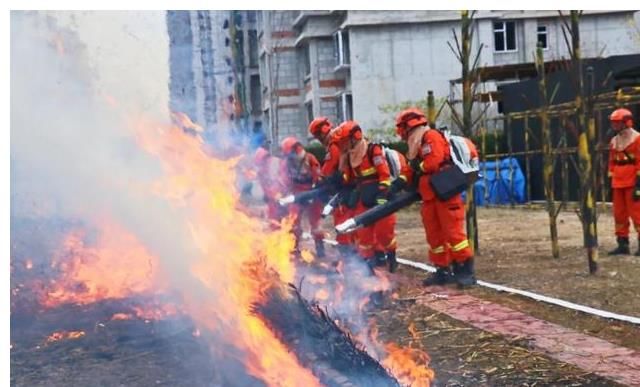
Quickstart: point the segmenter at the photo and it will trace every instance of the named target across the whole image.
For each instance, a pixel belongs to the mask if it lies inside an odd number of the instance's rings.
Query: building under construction
[[[240,141],[258,137],[261,130],[260,78],[258,73],[256,19],[256,11],[168,11],[166,16],[170,45],[170,107],[172,111],[184,112],[195,122],[205,128],[207,138],[224,143],[231,138]]]

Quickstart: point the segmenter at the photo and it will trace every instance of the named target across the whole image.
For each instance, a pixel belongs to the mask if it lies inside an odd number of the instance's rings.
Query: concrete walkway
[[[560,361],[572,364],[580,368],[629,386],[640,386],[640,352],[619,346],[598,338],[577,332],[568,328],[542,320],[504,306],[477,298],[448,287],[424,287],[424,294],[416,298],[416,302],[480,329],[510,337],[524,338],[530,340],[532,348]]]

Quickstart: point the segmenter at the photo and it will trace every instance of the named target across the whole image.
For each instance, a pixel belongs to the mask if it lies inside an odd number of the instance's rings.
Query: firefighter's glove
[[[421,166],[422,160],[421,160],[417,157],[409,161],[409,164],[412,170],[416,172],[417,174],[421,174],[422,172]]]
[[[403,190],[407,187],[407,183],[404,179],[400,178],[396,178],[391,184],[390,190],[390,194],[393,195]]]
[[[379,205],[387,203],[387,202],[389,198],[389,188],[385,185],[380,184],[378,188],[378,192],[376,198],[376,204]]]
[[[633,201],[639,201],[640,199],[640,177],[636,177],[636,182],[632,196]]]

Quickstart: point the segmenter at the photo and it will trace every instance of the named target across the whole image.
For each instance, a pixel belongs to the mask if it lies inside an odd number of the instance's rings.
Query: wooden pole
[[[575,102],[579,137],[578,138],[578,155],[580,168],[581,192],[581,216],[583,228],[584,244],[587,253],[588,265],[590,274],[595,274],[598,269],[598,245],[593,174],[593,161],[595,138],[595,123],[585,100],[584,79],[582,68],[579,21],[580,21],[580,12],[571,10],[570,23],[570,30],[572,45],[572,71],[576,79],[576,98]]]
[[[536,51],[536,65],[538,73],[538,84],[540,96],[542,101],[539,114],[541,125],[543,160],[543,181],[546,201],[546,205],[549,218],[549,224],[552,252],[553,258],[559,258],[559,251],[557,225],[557,211],[555,205],[555,197],[553,176],[554,168],[554,156],[552,152],[552,143],[550,123],[548,108],[549,103],[547,93],[546,75],[545,73],[543,51],[539,46]]]
[[[460,61],[462,65],[462,106],[463,104],[462,130],[465,137],[472,138],[472,111],[473,103],[472,78],[470,70],[471,49],[472,20],[468,10],[462,10],[461,15],[462,22],[461,29],[461,38]],[[467,188],[466,193],[466,220],[467,236],[472,246],[472,250],[477,254],[479,249],[479,244],[477,232],[477,224],[476,209],[474,197],[474,185],[470,184]]]
[[[531,200],[531,175],[530,154],[529,156],[530,147],[529,138],[530,140],[529,131],[530,131],[529,126],[529,115],[524,116],[524,130],[525,150],[526,154],[525,157],[526,179],[526,200],[528,204]]]
[[[428,90],[427,95],[427,115],[428,121],[431,127],[435,128],[436,122],[435,124],[436,116],[436,111],[434,94],[432,90]]]

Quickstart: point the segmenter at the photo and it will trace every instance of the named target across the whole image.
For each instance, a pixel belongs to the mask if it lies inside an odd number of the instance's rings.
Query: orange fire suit
[[[434,265],[440,267],[448,267],[452,260],[459,263],[463,263],[473,255],[465,230],[465,209],[461,193],[445,201],[438,199],[430,184],[430,176],[437,172],[451,160],[449,143],[441,133],[433,129],[427,129],[421,136],[420,141],[414,142],[412,146],[420,146],[412,153],[420,160],[419,166],[422,173],[419,178],[418,189],[423,201],[421,209],[421,214],[427,241],[430,247],[429,252],[429,258]]]
[[[264,200],[267,206],[267,217],[274,228],[278,226],[280,222],[286,215],[286,209],[278,204],[277,200],[281,198],[285,189],[284,181],[282,179],[283,165],[284,161],[276,157],[268,156],[262,164],[258,166],[258,171],[257,178],[263,192]]]
[[[286,179],[291,193],[295,194],[311,190],[314,184],[318,182],[321,176],[320,165],[317,159],[310,153],[306,152],[302,160],[292,159],[286,159]],[[294,217],[293,231],[297,241],[299,241],[302,231],[302,217],[306,216],[308,222],[310,227],[313,240],[320,241],[324,239],[324,234],[320,226],[322,209],[322,202],[318,200],[314,200],[309,204],[292,204],[290,207],[290,212]]]
[[[388,190],[391,180],[390,169],[381,146],[377,145],[368,145],[367,153],[362,160],[361,164],[354,168],[348,162],[344,163],[343,176],[347,183],[355,182],[358,199],[351,215],[355,216],[376,205],[375,196],[380,188],[384,187]],[[378,253],[388,253],[395,252],[397,246],[395,235],[396,214],[391,214],[366,227],[361,228],[355,232],[355,240],[359,254],[366,259],[371,259]]]
[[[330,143],[326,148],[326,155],[321,170],[321,174],[324,178],[328,178],[338,171],[339,174],[340,155],[341,153],[337,144],[335,143]],[[342,223],[353,216],[352,211],[345,205],[341,203],[334,209],[333,214],[334,226]],[[339,234],[336,236],[336,240],[339,245],[349,245],[354,243],[354,233],[348,233],[346,234]]]
[[[609,175],[611,178],[613,209],[614,220],[615,224],[615,235],[618,237],[629,237],[630,229],[629,217],[633,221],[634,227],[640,238],[640,200],[633,200],[633,193],[636,188],[636,181],[640,175],[640,135],[634,129],[625,129],[633,131],[628,133],[628,136],[621,137],[620,134],[615,136],[610,143],[608,168]]]

